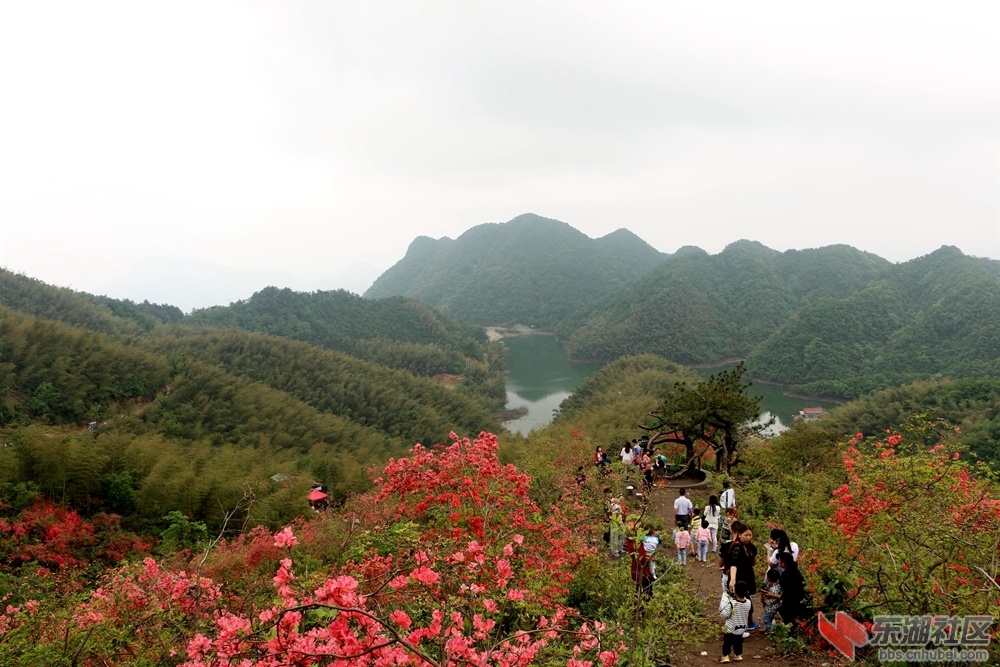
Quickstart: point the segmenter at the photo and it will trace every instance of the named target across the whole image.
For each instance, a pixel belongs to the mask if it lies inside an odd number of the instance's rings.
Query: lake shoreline
[[[506,338],[508,369],[506,381],[507,401],[503,422],[510,431],[523,434],[551,423],[553,410],[557,409],[564,398],[577,389],[586,376],[604,366],[605,362],[583,363],[568,358],[564,343],[551,332],[524,325],[486,327],[492,341],[500,341]],[[750,382],[758,384],[758,392],[763,398],[761,409],[765,416],[776,416],[783,429],[790,426],[795,416],[806,407],[823,407],[830,410],[844,401],[805,395],[779,383],[750,378]],[[713,364],[682,365],[705,378],[711,373],[726,370],[743,359],[729,358]]]
[[[510,326],[490,326],[484,327],[488,338],[492,342],[496,342],[506,338],[528,335],[554,335],[553,333],[532,328],[526,325],[514,325]]]

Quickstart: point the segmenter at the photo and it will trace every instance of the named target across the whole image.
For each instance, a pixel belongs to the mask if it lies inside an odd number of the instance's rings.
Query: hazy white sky
[[[176,304],[187,310],[246,297],[269,283],[301,289],[366,286],[375,276],[362,269],[345,270],[361,262],[383,270],[400,259],[415,235],[455,237],[476,224],[504,221],[528,211],[567,222],[594,238],[626,226],[662,252],[693,244],[714,252],[743,237],[780,250],[846,243],[899,262],[951,243],[969,254],[1000,258],[1000,8],[997,2],[573,2],[319,2],[45,2],[0,3],[0,266],[73,289]]]

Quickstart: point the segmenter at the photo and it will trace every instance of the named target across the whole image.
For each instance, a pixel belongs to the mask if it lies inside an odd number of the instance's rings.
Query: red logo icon
[[[818,628],[820,635],[836,648],[846,657],[853,661],[855,657],[855,648],[867,645],[869,638],[868,634],[863,625],[843,611],[838,611],[833,622],[829,621],[822,612],[817,612]]]

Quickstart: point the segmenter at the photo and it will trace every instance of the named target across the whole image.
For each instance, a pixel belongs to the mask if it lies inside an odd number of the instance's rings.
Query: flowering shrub
[[[287,553],[273,579],[275,601],[267,608],[218,615],[212,632],[197,633],[187,645],[187,667],[230,664],[267,665],[373,664],[488,665],[529,665],[540,659],[562,658],[569,665],[612,665],[617,661],[620,639],[601,623],[581,619],[563,603],[575,567],[591,551],[580,536],[564,529],[557,509],[544,512],[529,498],[530,480],[512,466],[499,463],[495,436],[485,433],[473,441],[453,436],[449,446],[432,449],[416,446],[409,457],[391,461],[376,482],[376,490],[353,500],[344,515],[357,530],[350,547],[355,557],[336,571],[305,575],[296,569],[295,560],[309,550],[290,527],[276,533],[273,544]]]
[[[223,598],[219,586],[202,577],[184,572],[173,572],[163,568],[151,557],[139,563],[125,565],[110,571],[91,593],[62,590],[17,604],[7,604],[0,614],[0,652],[10,663],[0,660],[0,664],[96,665],[127,664],[177,664],[186,639],[197,629],[210,629],[212,619],[221,614]]]
[[[541,507],[530,498],[528,477],[498,460],[496,437],[484,433],[475,440],[452,438],[451,444],[431,449],[415,446],[409,457],[389,462],[372,492],[352,499],[342,512],[296,522],[274,533],[258,527],[177,568],[150,558],[110,570],[89,593],[81,587],[7,602],[0,619],[0,664],[159,665],[262,667],[284,665],[523,665],[554,662],[579,667],[609,667],[618,661],[622,643],[620,630],[583,617],[564,603],[578,564],[594,555],[585,535],[566,526],[576,499],[569,495],[561,507]]]
[[[997,553],[1000,536],[1000,494],[984,468],[967,464],[946,438],[930,448],[923,444],[929,434],[937,431],[938,424],[924,422],[905,434],[889,432],[882,437],[865,437],[859,433],[846,444],[843,461],[848,480],[833,492],[834,512],[827,525],[834,548],[819,556],[823,549],[811,549],[807,570],[821,577],[828,589],[818,591],[834,598],[841,596],[845,605],[861,613],[934,614],[956,615],[983,613],[1000,605]]]
[[[148,544],[123,530],[118,516],[101,514],[88,521],[74,511],[45,500],[38,500],[12,519],[0,519],[0,557],[7,568],[16,568],[27,563],[35,563],[52,570],[62,570],[100,563],[116,563],[132,552],[144,552],[149,550]]]

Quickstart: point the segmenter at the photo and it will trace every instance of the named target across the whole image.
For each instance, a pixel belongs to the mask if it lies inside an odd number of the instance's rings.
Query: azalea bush
[[[1000,489],[991,470],[968,455],[963,447],[963,432],[941,421],[917,415],[895,430],[839,438],[820,425],[798,425],[773,441],[752,447],[740,472],[746,476],[739,491],[741,514],[760,534],[773,527],[784,528],[801,549],[799,565],[804,574],[812,607],[831,613],[840,609],[868,622],[876,615],[996,615],[1000,604]],[[824,647],[811,627],[793,629],[797,637]],[[782,640],[783,648],[792,648],[796,643]]]
[[[226,539],[210,538],[200,552],[185,549],[112,567],[94,581],[71,576],[72,568],[47,568],[34,563],[21,563],[20,572],[35,583],[6,597],[0,611],[0,667],[26,664],[215,667],[260,667],[328,665],[565,665],[569,667],[610,667],[617,664],[650,665],[666,662],[679,643],[698,641],[702,632],[697,604],[685,590],[682,577],[667,566],[650,599],[641,596],[631,579],[628,559],[612,560],[599,545],[604,522],[600,489],[577,485],[569,452],[591,447],[583,433],[549,449],[555,472],[539,456],[530,467],[546,472],[544,490],[516,467],[501,461],[495,436],[484,433],[474,440],[453,436],[449,444],[428,448],[416,445],[407,457],[390,461],[375,479],[374,490],[350,499],[344,507],[296,521],[275,532],[259,527]],[[640,540],[646,526],[630,521],[630,539]]]
[[[94,589],[87,591],[79,585],[58,585],[62,580],[57,573],[42,572],[32,589],[33,596],[19,603],[8,601],[0,612],[0,666],[43,665],[54,667],[65,665],[167,665],[180,663],[185,643],[199,629],[210,631],[214,619],[223,613],[225,599],[219,585],[194,573],[167,570],[151,557],[141,562],[128,564],[109,571]]]
[[[290,526],[276,535],[274,545],[287,551],[274,576],[275,595],[270,606],[247,613],[222,615],[211,633],[197,633],[187,645],[188,667],[230,664],[276,665],[365,664],[444,664],[525,665],[554,660],[570,665],[615,664],[622,643],[620,635],[599,621],[585,619],[564,603],[575,568],[592,552],[581,535],[565,529],[563,510],[557,506],[542,509],[529,498],[530,479],[513,466],[500,464],[495,435],[485,434],[474,440],[455,437],[448,446],[432,449],[416,446],[409,457],[391,461],[375,482],[376,490],[355,498],[343,512],[342,523],[349,525],[348,558],[334,574],[327,571],[301,572],[296,565],[300,558],[317,558]]]
[[[454,437],[449,444],[433,448],[415,446],[408,457],[390,461],[369,493],[353,498],[341,511],[298,521],[273,534],[259,528],[229,540],[216,541],[208,552],[158,561],[151,558],[109,570],[91,590],[79,584],[56,595],[53,588],[19,600],[9,598],[0,617],[0,665],[244,665],[502,665],[555,664],[583,667],[617,664],[624,643],[621,627],[584,616],[566,601],[576,571],[595,557],[591,532],[572,529],[577,487],[569,480],[559,502],[544,508],[531,499],[529,477],[498,458],[496,437],[483,433],[476,440]]]
[[[917,422],[902,433],[888,432],[876,437],[858,434],[847,442],[842,457],[848,480],[833,491],[833,513],[828,522],[830,549],[813,549],[806,568],[826,582],[840,582],[843,605],[860,614],[934,614],[953,615],[994,613],[1000,604],[1000,492],[987,467],[965,461],[956,445],[954,432],[944,431],[937,422]]]
[[[118,562],[131,552],[147,552],[151,547],[148,543],[122,528],[120,517],[110,514],[99,514],[89,519],[72,510],[43,499],[39,499],[9,519],[0,518],[0,559],[4,568],[16,570],[23,564],[32,563],[53,570],[65,570]]]

